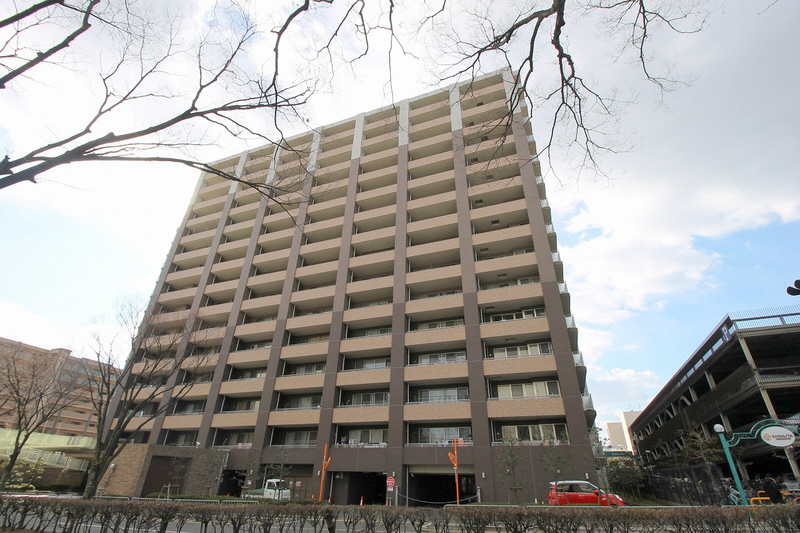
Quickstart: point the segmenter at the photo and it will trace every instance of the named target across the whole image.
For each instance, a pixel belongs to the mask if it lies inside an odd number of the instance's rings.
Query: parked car
[[[261,498],[279,500],[287,500],[291,499],[291,493],[285,481],[278,479],[267,479],[263,488],[247,491],[242,494],[242,498]]]
[[[615,494],[607,493],[594,485],[586,481],[566,481],[550,482],[550,490],[548,494],[548,503],[551,505],[577,505],[624,506],[625,504],[622,498]]]

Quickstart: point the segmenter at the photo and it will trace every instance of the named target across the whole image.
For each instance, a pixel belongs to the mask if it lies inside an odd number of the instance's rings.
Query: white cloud
[[[590,363],[595,362],[601,358],[605,351],[613,345],[613,336],[611,332],[587,327],[579,327],[580,337],[580,348],[586,362]]]
[[[618,421],[618,411],[638,410],[643,409],[663,384],[661,378],[650,370],[640,371],[629,368],[622,368],[616,367],[609,370],[596,365],[587,364],[589,387],[597,413],[596,426],[603,427],[609,422]]]

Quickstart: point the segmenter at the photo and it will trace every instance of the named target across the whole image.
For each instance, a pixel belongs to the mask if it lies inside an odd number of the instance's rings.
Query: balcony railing
[[[452,440],[447,440],[443,441],[429,443],[406,443],[405,446],[408,447],[452,447],[454,443]],[[473,446],[472,440],[462,440],[458,439],[458,447],[469,446]]]

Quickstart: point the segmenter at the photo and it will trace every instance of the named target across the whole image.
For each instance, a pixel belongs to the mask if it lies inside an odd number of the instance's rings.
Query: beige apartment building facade
[[[139,459],[120,465],[114,475],[129,478],[125,489],[106,480],[108,493],[148,494],[168,484],[168,458],[184,457],[181,491],[233,493],[262,486],[267,464],[283,464],[296,497],[323,497],[337,503],[443,503],[455,500],[456,475],[449,454],[457,452],[459,495],[471,501],[542,500],[552,479],[595,478],[587,427],[595,420],[556,241],[525,104],[518,101],[511,71],[502,71],[292,137],[282,146],[266,146],[217,163],[249,183],[274,185],[281,195],[267,200],[257,189],[204,173],[160,275],[146,319],[161,335],[185,334],[169,358],[206,357],[193,375],[173,378],[194,380],[190,392],[178,400],[163,398],[171,407],[137,436],[131,453]],[[219,470],[208,466],[213,453],[221,456]],[[141,349],[134,361],[149,356]]]

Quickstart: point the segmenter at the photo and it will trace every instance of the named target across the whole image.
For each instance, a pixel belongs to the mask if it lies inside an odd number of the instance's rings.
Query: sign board
[[[761,431],[760,436],[763,442],[769,445],[777,447],[785,447],[790,446],[795,443],[796,437],[792,431],[782,426],[768,426]]]
[[[387,487],[389,488],[393,488],[395,485],[395,478],[391,476],[387,477]]]

